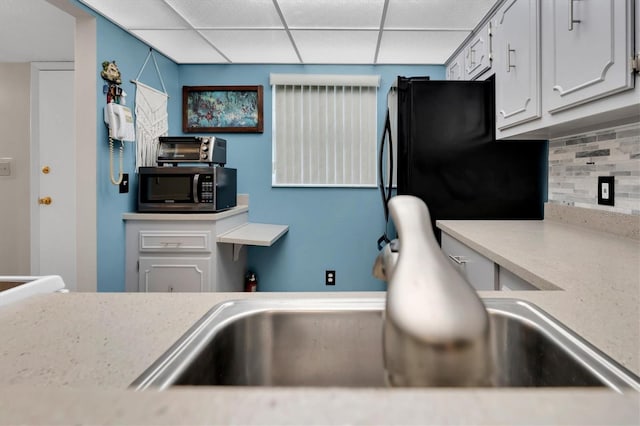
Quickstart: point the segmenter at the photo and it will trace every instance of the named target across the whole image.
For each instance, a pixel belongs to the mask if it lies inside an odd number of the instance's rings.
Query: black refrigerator
[[[391,144],[396,144],[397,153],[391,161],[397,173],[397,194],[419,196],[429,208],[435,235],[440,242],[440,233],[434,224],[437,219],[542,219],[547,193],[547,170],[548,154],[547,141],[533,140],[495,141],[494,79],[482,81],[438,81],[423,77],[399,77],[389,95],[389,129]],[[381,181],[381,189],[385,200],[385,189]]]

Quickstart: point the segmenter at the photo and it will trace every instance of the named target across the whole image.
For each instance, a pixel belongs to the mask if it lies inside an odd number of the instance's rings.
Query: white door
[[[38,228],[31,227],[38,235],[31,239],[37,245],[31,249],[37,251],[36,256],[31,257],[37,261],[32,265],[32,273],[36,275],[61,275],[68,289],[76,291],[76,179],[74,85],[74,70],[39,70],[38,75],[38,111],[36,127],[39,158],[37,170],[32,170],[32,175],[38,182],[37,198],[42,201],[37,204]]]
[[[545,95],[549,100],[548,110],[552,113],[621,91],[633,88],[634,79],[630,69],[629,61],[632,56],[633,37],[632,0],[607,0],[589,1],[567,0],[563,2],[555,2],[551,5],[546,4],[543,24],[550,35],[548,50],[551,81],[545,83]]]
[[[496,73],[496,109],[497,113],[496,122],[498,129],[503,129],[541,117],[540,82],[540,52],[539,29],[540,21],[538,0],[508,0],[496,14],[496,25],[493,37],[494,68]]]

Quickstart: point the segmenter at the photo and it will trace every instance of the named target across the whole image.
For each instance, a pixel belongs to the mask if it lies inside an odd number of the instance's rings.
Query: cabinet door
[[[595,1],[573,0],[560,0],[544,5],[543,27],[546,34],[544,47],[549,63],[543,66],[551,67],[549,74],[550,81],[545,81],[544,94],[548,99],[547,109],[553,113],[599,98],[625,90],[633,87],[634,81],[629,62],[633,54],[633,13],[632,0],[599,0]]]
[[[176,257],[149,257],[139,257],[139,292],[201,292],[209,290],[211,257],[182,256]]]
[[[498,129],[503,129],[541,117],[540,74],[540,34],[539,29],[540,21],[539,4],[538,0],[507,0],[495,15],[495,30],[493,34],[493,49],[494,67],[496,75],[496,124]]]
[[[491,26],[489,22],[487,25],[475,35],[469,43],[464,49],[465,77],[466,80],[473,80],[485,71],[491,67]]]
[[[446,73],[446,80],[464,80],[464,51],[456,56],[452,62],[447,66]]]

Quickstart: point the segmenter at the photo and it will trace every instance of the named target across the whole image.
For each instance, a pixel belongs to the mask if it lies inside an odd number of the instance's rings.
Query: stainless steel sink
[[[131,384],[137,389],[160,389],[180,385],[195,385],[345,387],[386,387],[382,350],[382,325],[385,299],[249,299],[227,302],[214,307],[159,359]],[[489,313],[494,368],[493,387],[572,387],[576,386],[607,387],[619,392],[640,391],[640,379],[591,345],[533,304],[513,299],[483,299]]]

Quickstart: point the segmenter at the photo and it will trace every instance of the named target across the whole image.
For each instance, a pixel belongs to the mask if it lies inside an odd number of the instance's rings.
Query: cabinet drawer
[[[478,291],[495,290],[497,277],[495,263],[488,259],[445,233],[442,233],[442,250],[457,267],[473,287]]]
[[[177,232],[165,231],[140,231],[139,236],[139,252],[211,252],[211,231],[181,231]]]

